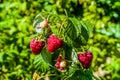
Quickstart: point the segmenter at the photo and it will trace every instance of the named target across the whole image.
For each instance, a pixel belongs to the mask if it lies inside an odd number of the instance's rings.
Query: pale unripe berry
[[[45,19],[43,21],[38,24],[36,28],[38,29],[41,28],[48,28],[49,24],[48,26],[48,21],[49,20]]]
[[[64,60],[60,62],[60,67],[65,68],[66,66],[66,60],[65,62]]]
[[[39,27],[43,28],[47,28],[48,26],[48,21],[49,20],[45,19],[39,24]]]

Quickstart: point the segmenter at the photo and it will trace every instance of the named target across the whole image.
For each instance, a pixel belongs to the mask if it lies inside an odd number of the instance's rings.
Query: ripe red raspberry
[[[40,53],[42,49],[45,45],[45,42],[43,41],[38,41],[34,38],[33,38],[30,43],[30,48],[34,55],[35,54],[36,55]]]
[[[53,52],[59,48],[63,46],[64,42],[63,40],[57,37],[53,34],[48,38],[47,43],[47,48],[48,52]]]
[[[91,61],[92,63],[93,56],[91,52],[87,52],[83,54],[78,54],[78,59],[81,63],[83,67],[83,68],[88,69],[91,65]]]

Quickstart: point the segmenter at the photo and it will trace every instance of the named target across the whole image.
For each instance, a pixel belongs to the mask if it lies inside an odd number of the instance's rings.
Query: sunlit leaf
[[[34,61],[34,63],[33,63],[36,69],[42,71],[43,72],[47,72],[45,71],[49,70],[49,66],[43,59],[40,53],[39,55],[37,55]]]

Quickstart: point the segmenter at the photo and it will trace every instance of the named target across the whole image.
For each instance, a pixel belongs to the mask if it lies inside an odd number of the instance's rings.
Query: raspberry
[[[53,34],[48,38],[47,44],[47,48],[48,52],[53,52],[57,50],[57,49],[62,47],[64,43],[65,42],[61,39],[57,37]]]
[[[83,54],[78,54],[78,59],[81,63],[83,67],[83,68],[88,69],[91,65],[91,61],[92,63],[93,56],[91,52],[87,52]]]
[[[55,63],[56,68],[57,68],[62,71],[63,70],[65,69],[66,65],[66,61],[60,61],[62,62],[57,61],[56,65]]]
[[[62,59],[62,56],[58,56],[56,64],[55,63],[56,68],[57,68],[61,71],[65,69],[66,65],[66,61]]]
[[[40,53],[42,49],[45,45],[45,42],[43,41],[37,41],[37,40],[33,38],[30,43],[30,48],[34,55],[35,54],[36,55]]]
[[[60,67],[65,68],[66,66],[66,61],[64,60],[60,62]]]
[[[56,68],[60,68],[60,62],[58,62],[55,64]]]
[[[58,56],[56,64],[55,63],[56,68],[60,68],[60,63],[62,59],[62,56]]]
[[[63,69],[64,71],[64,67],[60,67],[61,72]]]
[[[57,61],[60,62],[61,62],[62,58],[62,56],[58,56]]]

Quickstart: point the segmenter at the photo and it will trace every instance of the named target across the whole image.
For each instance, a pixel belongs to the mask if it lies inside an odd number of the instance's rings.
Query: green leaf
[[[49,66],[43,59],[41,55],[42,54],[40,54],[36,56],[33,64],[34,64],[36,69],[42,71],[43,72],[47,72],[45,71],[49,70]]]
[[[68,26],[66,27],[66,31],[65,31],[68,36],[73,40],[74,40],[80,35],[81,31],[81,26],[79,21],[75,18],[68,18]]]
[[[79,62],[78,59],[77,53],[76,53],[74,49],[72,49],[72,53],[71,58],[72,58],[72,62],[75,63]]]
[[[42,23],[43,19],[41,14],[38,14],[35,18],[34,23],[33,21],[33,26],[35,29],[37,33],[42,33],[44,31],[40,28],[37,28],[37,25],[40,24],[41,21]]]
[[[120,24],[117,24],[116,26],[116,30],[115,37],[120,39]]]
[[[52,65],[54,66],[56,63],[58,57],[61,50],[57,50],[53,53],[54,54],[48,53],[52,55]]]
[[[51,62],[52,58],[51,60],[52,56],[52,53],[46,52],[48,51],[44,48],[41,53],[41,55],[44,61],[50,65],[51,67],[52,65],[52,60]]]
[[[68,1],[69,0],[62,0],[62,6],[61,4],[62,8],[65,8]]]
[[[66,28],[65,27],[65,32],[67,35],[72,41],[73,46],[75,47],[79,47],[81,43],[80,39],[79,38],[81,31],[81,26],[79,21],[75,18],[68,18],[68,24]]]
[[[68,24],[66,28],[65,27],[65,32],[70,39],[71,39],[73,43],[72,43],[74,47],[80,47],[82,45],[86,45],[89,38],[93,29],[93,25],[86,21],[81,21],[75,18],[68,18]]]
[[[73,62],[69,69],[68,73],[69,73],[68,77],[66,78],[71,78],[75,73],[78,69],[79,70],[78,64],[77,66],[74,62]]]
[[[0,62],[3,62],[3,57],[4,53],[2,52],[0,52]]]
[[[70,47],[67,43],[64,43],[63,50],[64,48],[65,55],[65,59],[70,60],[71,60],[72,49],[71,45]]]
[[[82,36],[86,39],[84,40],[88,40],[89,36],[90,37],[93,30],[93,26],[90,22],[86,21],[80,21],[81,25],[82,25],[81,32]]]
[[[85,41],[83,36],[80,35],[80,36],[76,38],[73,42],[73,46],[77,48],[78,48],[83,45],[86,45],[86,41]]]
[[[86,69],[88,70],[84,71],[84,75],[88,77],[88,79],[92,80],[93,76],[92,70],[90,69]]]
[[[33,27],[35,27],[43,20],[38,19],[33,22]]]
[[[90,72],[85,73],[87,72],[85,71],[84,71],[81,69],[75,71],[74,69],[74,74],[72,71],[72,76],[68,79],[71,80],[92,80],[93,79],[93,75],[90,74]]]
[[[68,79],[71,80],[86,80],[84,79],[83,79],[83,75],[81,71],[82,70],[76,70],[73,75]]]

